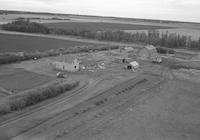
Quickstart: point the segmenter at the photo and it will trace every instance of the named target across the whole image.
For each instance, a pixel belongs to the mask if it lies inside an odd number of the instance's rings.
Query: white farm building
[[[139,68],[139,63],[136,61],[132,61],[134,62],[130,62],[127,67],[128,69],[137,70],[135,69]]]
[[[62,62],[58,61],[52,62],[53,65],[56,70],[66,71],[70,72],[74,72],[79,71],[80,67],[80,63],[78,59],[75,59],[70,62],[68,61],[69,62],[64,61]]]

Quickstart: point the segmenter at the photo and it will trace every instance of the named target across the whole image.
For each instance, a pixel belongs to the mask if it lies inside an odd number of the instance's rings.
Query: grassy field
[[[43,24],[51,28],[64,29],[83,29],[95,31],[99,31],[112,30],[136,30],[153,29],[166,29],[171,27],[156,26],[148,25],[131,24],[112,23],[98,22],[61,22],[63,23],[59,22],[61,23],[49,23]]]
[[[38,50],[39,51],[43,51],[51,49],[66,48],[75,46],[92,45],[89,43],[85,43],[72,41],[68,41],[56,39],[46,38],[40,37],[26,36],[18,35],[14,35],[0,34],[0,52],[18,52],[22,51],[31,52]]]
[[[25,90],[26,90],[39,86],[48,82],[51,81],[51,78],[47,76],[35,73],[21,69],[13,69],[13,71],[3,74],[4,72],[2,71],[0,72],[2,72],[0,76],[0,87],[11,92],[19,92]]]

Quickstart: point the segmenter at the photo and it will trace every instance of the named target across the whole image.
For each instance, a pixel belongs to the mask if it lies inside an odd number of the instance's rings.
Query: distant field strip
[[[57,23],[49,23],[43,24],[50,28],[64,29],[68,30],[73,29],[83,29],[93,31],[97,31],[114,30],[137,30],[154,29],[168,29],[172,27],[162,26],[145,25],[133,24],[129,24],[115,23],[97,22],[61,22]]]
[[[22,51],[31,52],[38,50],[39,51],[43,51],[51,49],[66,48],[76,46],[92,45],[92,43],[80,42],[76,41],[64,40],[51,38],[47,38],[38,36],[29,36],[21,35],[1,34],[0,32],[0,52],[18,52]]]

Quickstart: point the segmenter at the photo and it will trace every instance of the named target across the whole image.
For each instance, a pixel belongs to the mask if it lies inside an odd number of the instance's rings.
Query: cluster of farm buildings
[[[55,61],[51,63],[53,65],[54,69],[61,71],[74,72],[79,71],[81,69],[87,69],[85,68],[89,67],[86,63],[85,65],[77,58],[72,58],[70,59],[63,59],[63,61]],[[137,58],[141,59],[142,60],[146,60],[154,62],[161,63],[162,60],[157,51],[156,47],[152,46],[153,45],[149,45],[137,50]],[[129,62],[126,58],[123,58],[121,59],[123,63],[127,63],[127,68],[133,70],[138,68],[139,67],[139,63],[137,61],[133,61]],[[123,50],[124,50],[131,53],[132,52],[134,52],[134,48],[130,47],[124,47]],[[98,67],[103,69],[104,67],[104,63],[100,63],[102,64],[98,64],[98,65]],[[97,64],[93,64],[96,65],[97,65]],[[92,65],[91,63],[90,65]]]

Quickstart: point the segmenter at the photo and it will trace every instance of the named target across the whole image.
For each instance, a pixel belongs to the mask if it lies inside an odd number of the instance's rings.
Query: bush
[[[66,92],[67,91],[71,90],[79,85],[79,82],[75,82],[73,83],[54,83],[45,87],[35,89],[31,91],[28,91],[22,95],[17,96],[13,97],[12,97],[5,103],[0,106],[0,115],[3,115],[14,111],[21,110],[29,106],[31,106],[43,101],[47,99],[49,99],[60,95]]]
[[[18,62],[26,60],[28,60],[36,58],[38,59],[43,57],[58,56],[60,53],[65,54],[73,53],[88,52],[91,50],[96,51],[94,50],[100,51],[112,49],[117,49],[120,47],[118,46],[95,46],[91,45],[93,46],[84,46],[69,48],[60,52],[59,49],[51,51],[48,50],[44,52],[34,52],[24,53],[24,56],[20,56],[16,54],[18,53],[4,53],[0,54],[0,64],[6,64]]]
[[[168,54],[175,54],[175,51],[171,49],[169,49],[168,52]]]
[[[167,50],[164,48],[158,47],[160,48],[156,48],[158,53],[163,54],[167,54]]]
[[[158,53],[163,54],[174,54],[176,52],[174,50],[161,47],[158,47],[156,48]]]

